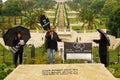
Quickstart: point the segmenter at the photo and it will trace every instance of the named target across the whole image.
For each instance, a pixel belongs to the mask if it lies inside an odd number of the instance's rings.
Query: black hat
[[[48,18],[44,15],[41,15],[40,18],[40,23],[44,30],[48,30],[50,27],[50,22]]]

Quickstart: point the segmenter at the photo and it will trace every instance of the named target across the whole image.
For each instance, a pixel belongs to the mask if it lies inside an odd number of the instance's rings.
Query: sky
[[[2,0],[4,2],[8,0]]]

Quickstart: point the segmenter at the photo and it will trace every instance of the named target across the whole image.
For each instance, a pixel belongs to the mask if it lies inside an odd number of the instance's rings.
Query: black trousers
[[[13,59],[14,57],[13,61],[14,59],[14,64],[16,68],[18,65],[18,56],[19,58],[19,64],[22,64],[23,58],[23,51],[21,51],[19,50],[18,52],[14,54]]]
[[[108,55],[100,55],[100,59],[101,63],[105,65],[106,68],[108,65]]]

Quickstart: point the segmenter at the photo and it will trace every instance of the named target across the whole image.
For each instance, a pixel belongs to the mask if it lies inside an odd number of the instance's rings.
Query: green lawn
[[[52,24],[55,18],[49,18],[49,19]]]
[[[73,16],[77,15],[77,13],[68,13],[68,16]]]
[[[73,23],[78,23],[80,21],[76,18],[69,18],[69,22],[72,24]]]
[[[44,13],[48,16],[55,16],[55,13]]]
[[[72,29],[75,30],[82,30],[82,27],[80,26],[72,26]]]

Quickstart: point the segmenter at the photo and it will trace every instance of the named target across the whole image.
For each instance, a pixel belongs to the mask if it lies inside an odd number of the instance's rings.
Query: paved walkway
[[[59,29],[63,29],[64,27],[64,16],[63,7],[63,3],[60,3],[60,7],[59,18],[59,22],[58,20],[59,25]]]

